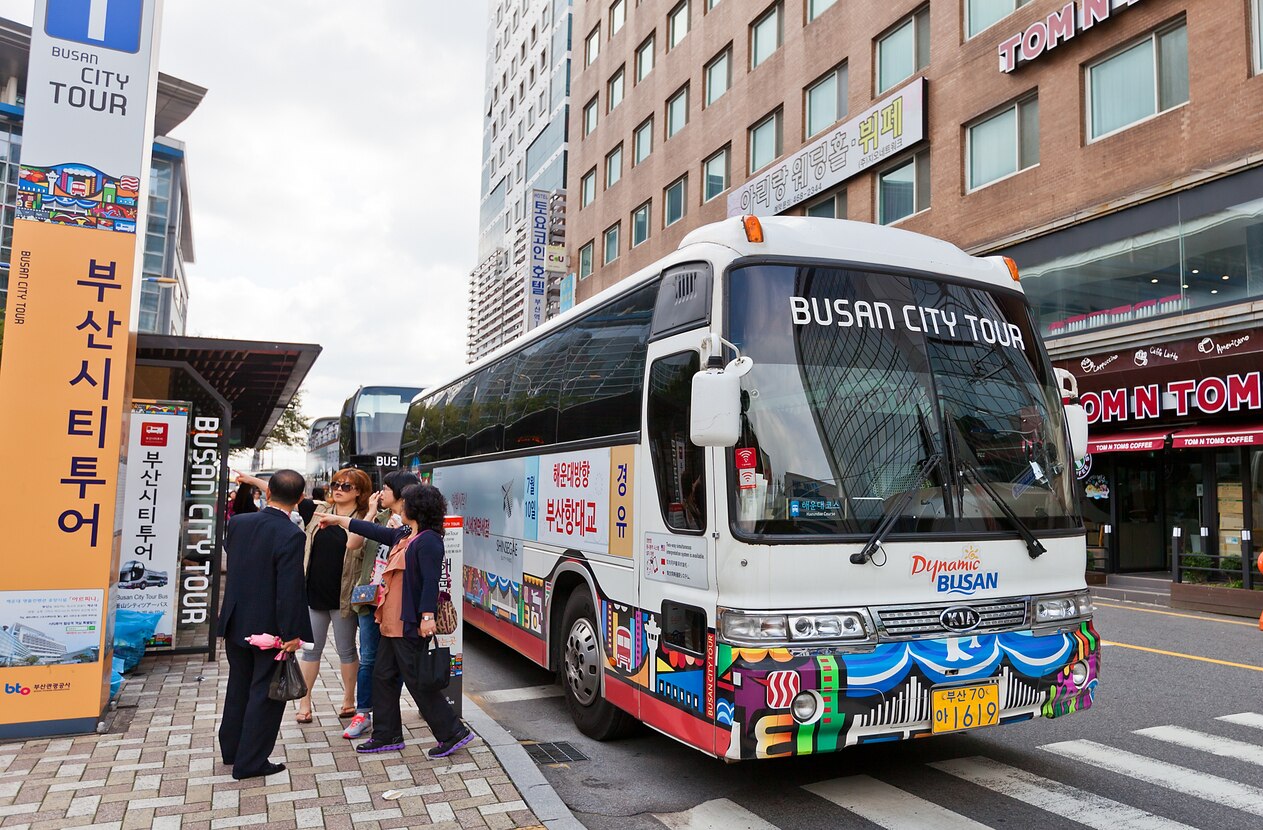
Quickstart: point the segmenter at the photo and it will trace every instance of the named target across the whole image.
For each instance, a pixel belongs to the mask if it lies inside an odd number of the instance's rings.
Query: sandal
[[[349,719],[354,717],[358,711],[354,705],[350,707],[346,707],[339,710],[338,715],[339,719]]]
[[[296,715],[296,722],[300,724],[312,724],[314,719],[312,711],[305,712],[299,711]]]

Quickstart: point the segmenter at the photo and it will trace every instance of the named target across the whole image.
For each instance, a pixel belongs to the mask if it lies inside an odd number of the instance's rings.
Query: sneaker
[[[351,720],[342,736],[345,739],[356,739],[371,731],[372,725],[371,714],[357,713]]]
[[[447,741],[441,742],[436,746],[430,749],[427,754],[431,758],[440,758],[448,756],[472,741],[474,737],[474,733],[466,727],[462,727],[461,731],[455,736]]]
[[[402,738],[386,740],[373,737],[368,740],[356,746],[356,753],[367,754],[391,751],[398,751],[404,749],[404,742]]]

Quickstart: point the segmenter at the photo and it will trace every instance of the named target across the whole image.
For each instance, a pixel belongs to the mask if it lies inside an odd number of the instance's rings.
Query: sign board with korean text
[[[186,449],[191,404],[181,402],[135,401],[132,406],[127,468],[123,494],[124,506],[118,587],[118,607],[142,612],[163,614],[148,646],[173,647],[177,616],[177,597],[180,581],[181,545]]]
[[[528,270],[525,297],[526,331],[530,331],[544,322],[546,316],[547,294],[547,265],[549,241],[550,195],[548,191],[532,190],[529,201],[529,241]]]
[[[708,573],[707,546],[705,538],[666,533],[645,533],[644,565],[645,577],[650,580],[688,586],[705,590],[709,587]]]
[[[459,718],[462,712],[463,666],[463,606],[461,589],[456,583],[463,573],[464,562],[463,555],[464,537],[463,518],[459,516],[446,516],[444,520],[444,546],[445,552],[443,569],[439,590],[449,595],[456,610],[458,623],[454,632],[449,635],[436,635],[436,647],[449,649],[451,654],[451,680],[444,693]]]
[[[774,164],[731,193],[727,203],[728,216],[751,214],[763,216],[776,215],[915,145],[925,137],[925,78],[918,78],[848,121],[831,129],[799,151]]]
[[[57,662],[41,657],[23,666],[0,667],[0,683],[37,690],[0,709],[0,739],[92,731],[108,702],[113,608],[112,587],[118,582],[122,486],[135,346],[139,261],[144,229],[157,80],[156,59],[161,0],[36,0],[31,37],[7,316],[0,365],[0,459],[36,458],[19,476],[0,476],[0,517],[8,533],[0,559],[0,597],[45,595],[47,603],[74,601],[93,630],[76,636],[96,640],[94,649],[77,645],[75,662]],[[23,560],[37,550],[47,566],[32,568]]]

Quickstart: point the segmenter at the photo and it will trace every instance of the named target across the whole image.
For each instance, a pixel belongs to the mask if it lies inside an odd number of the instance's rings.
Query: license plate
[[[999,684],[993,681],[988,683],[960,686],[931,688],[932,733],[954,732],[995,725],[999,722]]]

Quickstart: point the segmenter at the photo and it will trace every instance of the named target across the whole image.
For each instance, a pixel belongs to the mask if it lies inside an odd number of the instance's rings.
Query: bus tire
[[[586,590],[580,588],[570,594],[563,615],[561,654],[559,679],[563,687],[566,706],[575,724],[583,734],[596,740],[605,741],[628,735],[635,729],[636,720],[604,699],[601,692],[604,657],[592,599]]]

